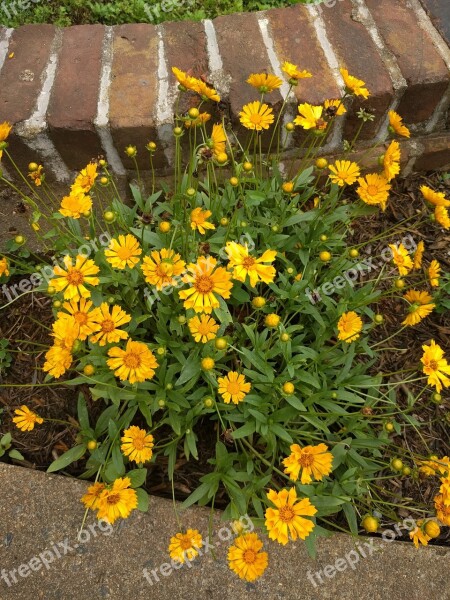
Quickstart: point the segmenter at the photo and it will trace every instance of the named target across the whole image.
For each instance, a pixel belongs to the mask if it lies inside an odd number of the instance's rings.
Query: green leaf
[[[82,430],[83,429],[90,429],[89,416],[84,396],[81,392],[78,397],[77,409],[78,419]]]
[[[149,496],[147,492],[141,488],[140,488],[136,490],[138,502],[137,509],[142,512],[147,512],[149,507]]]
[[[181,371],[180,375],[178,379],[175,383],[176,386],[180,386],[193,378],[198,376],[201,371],[201,365],[198,359],[197,354],[189,359],[184,365]]]
[[[206,497],[211,487],[209,483],[202,483],[182,504],[182,508],[186,508],[196,503]]]
[[[5,448],[8,448],[10,445],[12,440],[12,436],[10,432],[9,432],[2,436],[2,437],[0,441],[0,445]]]
[[[255,432],[255,422],[252,420],[253,421],[249,421],[244,425],[233,432],[232,435],[234,439],[239,439],[243,437],[247,437],[251,435]]]
[[[348,523],[350,528],[351,533],[354,535],[358,535],[358,526],[355,508],[351,503],[345,503],[342,507]]]
[[[127,472],[126,476],[130,478],[131,482],[131,488],[137,488],[141,486],[145,483],[147,475],[147,468],[141,468],[139,469],[135,469]]]
[[[57,459],[51,463],[47,470],[47,474],[48,473],[54,472],[65,468],[72,463],[78,460],[85,454],[86,448],[85,444],[81,444],[75,446],[66,452],[61,456]]]

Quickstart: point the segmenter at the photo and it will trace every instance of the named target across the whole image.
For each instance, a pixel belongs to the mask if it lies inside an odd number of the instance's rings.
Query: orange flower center
[[[311,454],[307,452],[303,452],[298,460],[302,467],[309,467],[313,464],[314,460],[314,456]]]
[[[141,363],[140,356],[137,354],[132,352],[128,352],[123,358],[123,362],[126,367],[131,369],[135,369],[139,367]]]
[[[288,505],[284,506],[279,509],[279,519],[285,523],[289,523],[294,519],[295,515],[295,513],[292,507]]]
[[[137,437],[133,439],[133,445],[135,449],[140,451],[144,449],[145,447],[145,439],[142,437]]]
[[[212,279],[209,275],[199,275],[195,281],[194,286],[197,291],[202,294],[207,294],[212,291],[214,287],[214,283]]]
[[[253,564],[256,560],[257,556],[256,552],[252,549],[247,549],[243,554],[243,559],[246,564]]]
[[[231,381],[233,382],[229,382],[227,388],[228,392],[232,395],[236,395],[240,393],[240,384],[236,381]]]
[[[122,260],[126,260],[130,258],[133,254],[131,250],[129,248],[125,247],[119,247],[116,252],[118,257]]]
[[[431,360],[429,364],[429,366],[433,371],[437,371],[439,367],[437,361],[435,360]]]
[[[246,257],[245,257],[242,262],[242,266],[246,269],[250,269],[255,263],[256,262],[254,258],[250,256]]]
[[[73,316],[77,323],[81,325],[85,325],[87,323],[88,319],[87,314],[79,311],[73,314]]]
[[[120,494],[116,493],[112,493],[108,495],[106,499],[107,504],[114,505],[118,504],[120,501]]]
[[[173,264],[169,262],[162,262],[157,266],[156,271],[156,273],[159,277],[164,279],[173,275]]]
[[[72,285],[77,286],[83,283],[84,280],[84,276],[82,272],[76,269],[72,269],[67,272],[67,277],[68,283]]]
[[[261,115],[258,113],[253,113],[255,114],[251,114],[249,119],[253,124],[257,125],[261,124],[262,120]]]
[[[191,548],[192,546],[192,542],[189,536],[185,535],[183,535],[180,540],[180,545],[183,550],[186,550]]]
[[[378,191],[379,191],[377,186],[373,185],[369,185],[367,188],[367,193],[372,196],[373,196],[377,195]]]
[[[101,328],[104,333],[108,333],[114,331],[115,327],[115,323],[110,319],[106,319],[102,322],[101,327]]]

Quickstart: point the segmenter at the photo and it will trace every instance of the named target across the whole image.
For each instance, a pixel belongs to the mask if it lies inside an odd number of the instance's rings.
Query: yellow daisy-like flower
[[[191,229],[198,230],[200,234],[204,235],[207,229],[211,230],[215,229],[215,225],[206,220],[211,216],[212,212],[208,210],[202,210],[201,207],[197,207],[191,212],[190,219]]]
[[[123,350],[116,346],[109,349],[108,354],[111,358],[107,360],[107,365],[121,381],[127,381],[131,384],[138,382],[142,382],[153,378],[158,364],[154,355],[146,344],[128,339],[126,348]]]
[[[94,309],[93,322],[94,320],[96,333],[89,339],[93,343],[98,343],[101,347],[109,343],[116,343],[123,339],[127,339],[130,335],[125,331],[121,330],[120,327],[131,321],[131,316],[126,313],[119,305],[114,305],[110,311],[108,303],[103,302],[99,308]]]
[[[193,86],[191,89],[199,94],[201,98],[205,101],[209,100],[217,102],[220,102],[220,97],[216,90],[208,85],[204,82],[198,79],[195,79],[192,84]]]
[[[400,170],[400,163],[401,155],[399,143],[397,141],[393,140],[387,148],[383,158],[384,175],[387,181],[391,181],[393,179],[399,174]]]
[[[420,269],[422,265],[422,261],[423,255],[425,248],[424,242],[421,240],[417,245],[415,253],[413,259],[413,269],[416,270]]]
[[[8,261],[6,257],[4,257],[0,259],[0,276],[5,275],[5,276],[9,276],[10,274]]]
[[[363,178],[358,179],[359,186],[356,191],[361,200],[367,204],[372,205],[380,205],[383,211],[385,210],[391,186],[383,175],[376,174],[368,174]]]
[[[81,192],[77,193],[72,193],[68,196],[64,197],[61,202],[61,207],[59,211],[63,216],[68,217],[75,219],[79,219],[84,213],[90,211],[92,207],[92,201],[90,197]]]
[[[419,468],[419,472],[427,477],[430,476],[443,475],[450,470],[450,457],[445,456],[440,459],[437,457],[432,457],[428,460],[418,461]]]
[[[196,313],[204,312],[211,315],[212,310],[220,307],[216,294],[226,299],[230,298],[232,288],[231,275],[225,268],[221,267],[216,268],[217,262],[216,258],[200,256],[197,263],[191,263],[188,268],[190,273],[186,274],[183,278],[183,282],[191,284],[190,289],[179,291],[179,296],[184,302],[184,306],[187,310],[193,308]]]
[[[360,169],[357,163],[345,160],[336,160],[334,164],[329,166],[329,170],[333,173],[329,177],[332,182],[342,187],[345,185],[349,185],[353,184],[357,180],[360,175]]]
[[[93,186],[98,175],[98,167],[97,163],[90,162],[84,169],[82,169],[71,187],[71,194],[77,195],[81,193],[87,194]]]
[[[435,214],[435,219],[443,228],[448,229],[450,228],[450,217],[447,209],[443,206],[436,206],[434,216]]]
[[[317,509],[313,506],[308,498],[298,501],[296,489],[291,487],[290,490],[284,489],[279,492],[270,489],[267,495],[268,500],[274,504],[276,508],[267,508],[265,515],[265,523],[270,539],[274,540],[285,546],[291,538],[294,541],[299,538],[304,540],[312,531],[315,525],[313,521],[304,517],[308,516],[311,517],[317,513]]]
[[[288,75],[289,79],[296,81],[300,79],[307,78],[311,78],[312,74],[306,70],[299,70],[297,66],[289,62],[285,61],[282,66],[282,70]]]
[[[446,208],[450,207],[450,200],[448,200],[443,192],[436,192],[427,186],[423,185],[419,188],[422,194],[427,201],[435,206],[445,207]]]
[[[294,123],[304,128],[305,130],[314,129],[322,130],[326,128],[327,124],[322,118],[323,106],[318,106],[312,105],[308,103],[301,103],[298,107],[299,116],[295,117]]]
[[[218,391],[222,396],[225,403],[230,403],[237,404],[243,401],[245,397],[251,389],[251,384],[245,380],[245,376],[234,371],[230,371],[225,377],[218,378],[218,382],[219,386]]]
[[[5,142],[8,137],[12,129],[12,126],[9,122],[5,121],[1,123],[0,124],[0,142]]]
[[[87,509],[95,510],[98,509],[98,504],[101,493],[105,490],[105,484],[96,481],[93,485],[89,486],[86,494],[82,496],[81,500]]]
[[[389,244],[389,248],[391,249],[392,253],[392,259],[394,263],[397,267],[400,275],[407,275],[413,268],[413,262],[408,252],[405,247],[401,243],[398,247],[394,244]]]
[[[333,455],[328,451],[328,447],[325,444],[321,443],[315,446],[306,446],[302,448],[297,444],[290,445],[291,454],[283,460],[283,465],[286,467],[284,471],[293,481],[297,481],[301,470],[301,484],[309,484],[314,479],[320,481],[325,476],[330,474],[332,470]]]
[[[185,263],[181,258],[179,254],[176,254],[174,250],[164,248],[159,251],[152,251],[150,256],[144,256],[141,268],[145,277],[145,281],[149,284],[156,287],[157,290],[162,290],[164,287],[176,285],[177,279],[183,272],[185,268]]]
[[[329,99],[324,101],[324,108],[326,112],[332,116],[341,116],[347,112],[344,104],[341,99]]]
[[[215,157],[225,152],[227,138],[223,126],[220,124],[214,124],[211,135],[210,147],[213,151]]]
[[[262,104],[258,101],[254,101],[243,106],[243,110],[239,114],[241,124],[248,129],[253,130],[261,131],[264,129],[268,129],[274,120],[273,109],[266,104]]]
[[[123,270],[127,266],[130,268],[134,268],[139,261],[139,257],[142,252],[138,240],[131,234],[119,235],[117,239],[113,238],[109,244],[108,249],[105,249],[105,255],[107,262],[111,264],[114,268]]]
[[[264,545],[256,533],[245,533],[236,538],[233,545],[228,550],[228,560],[229,568],[241,578],[249,582],[254,581],[262,576],[268,565],[268,552],[260,552]]]
[[[444,495],[440,494],[434,497],[434,502],[436,511],[436,515],[438,519],[442,524],[450,527],[450,505],[445,506],[444,501]]]
[[[424,291],[409,290],[403,297],[409,304],[409,312],[402,324],[404,325],[413,326],[417,324],[432,312],[436,305],[432,301],[433,299],[428,292]]]
[[[441,267],[438,261],[433,259],[427,271],[430,282],[431,287],[438,287],[439,283]]]
[[[195,87],[199,80],[193,77],[188,75],[176,67],[172,67],[172,71],[181,87],[186,90],[190,90],[195,91]]]
[[[79,333],[79,327],[74,318],[69,315],[65,318],[59,319],[53,323],[53,330],[52,337],[54,337],[54,344],[47,352],[45,356],[46,362],[44,363],[43,370],[58,379],[61,376],[70,368],[73,359],[72,354],[72,350]]]
[[[81,255],[77,255],[74,266],[71,256],[65,255],[63,260],[66,270],[59,266],[54,266],[54,273],[57,277],[51,280],[49,285],[54,287],[59,292],[64,292],[64,298],[68,300],[77,300],[90,297],[91,293],[84,285],[98,286],[99,282],[99,278],[95,276],[100,270],[93,260],[87,258]]]
[[[198,551],[203,545],[202,537],[198,530],[194,529],[189,529],[184,533],[178,533],[170,539],[170,543],[168,549],[171,559],[180,563],[185,563],[187,559],[190,563],[199,553]]]
[[[432,538],[426,534],[424,530],[423,531],[423,526],[425,522],[423,519],[418,520],[415,529],[408,533],[410,538],[413,542],[415,547],[419,548],[420,543],[425,546],[428,545],[428,541]]]
[[[187,128],[196,127],[204,124],[210,120],[212,116],[208,113],[204,112],[199,114],[199,116],[195,119],[186,119],[184,122],[184,126]]]
[[[356,312],[352,311],[345,313],[343,313],[338,322],[337,327],[339,332],[338,339],[347,343],[350,343],[356,340],[360,337],[360,332],[362,331],[363,325],[362,319],[358,316]]]
[[[229,259],[228,268],[233,270],[233,278],[238,281],[245,282],[248,275],[251,287],[255,287],[258,281],[262,281],[267,284],[273,282],[276,275],[276,271],[274,267],[265,263],[272,263],[275,259],[277,254],[277,250],[266,250],[258,259],[249,254],[247,242],[243,245],[233,242],[227,242],[225,251]]]
[[[443,476],[440,480],[441,484],[439,490],[442,495],[442,499],[444,506],[450,506],[450,473],[446,473],[448,474],[444,478]]]
[[[152,449],[154,445],[154,437],[145,430],[136,426],[132,426],[125,430],[124,429],[124,434],[121,438],[121,450],[123,454],[129,458],[129,460],[141,464],[148,462],[152,457],[153,453]]]
[[[101,493],[98,499],[97,506],[98,510],[97,519],[106,519],[111,525],[119,518],[127,518],[133,510],[137,508],[138,502],[137,494],[135,490],[130,488],[131,484],[130,478],[124,477],[115,480],[111,487],[105,488]]]
[[[195,342],[207,343],[209,341],[215,338],[217,332],[219,328],[219,324],[211,317],[203,314],[199,317],[195,316],[189,320],[188,324],[190,331],[194,338]]]
[[[17,428],[24,432],[29,431],[33,431],[35,424],[42,424],[44,421],[44,419],[29,409],[26,405],[23,405],[19,408],[15,409],[14,413],[16,416],[12,420],[15,424]]]
[[[429,346],[423,344],[422,348],[424,351],[421,361],[423,364],[423,370],[424,374],[428,375],[428,384],[435,386],[437,392],[439,393],[443,387],[450,387],[450,379],[446,376],[450,374],[450,366],[444,356],[444,352],[434,340],[432,340]]]
[[[262,74],[251,74],[247,80],[247,84],[248,83],[255,88],[262,94],[271,92],[278,88],[283,84],[282,80],[278,77],[272,74],[260,73]]]
[[[343,78],[346,87],[349,92],[358,96],[362,96],[365,100],[369,97],[370,93],[365,87],[365,82],[349,74],[348,70],[341,68],[340,72]]]
[[[78,333],[77,338],[82,341],[97,330],[97,326],[95,320],[96,314],[94,311],[92,301],[82,298],[78,301],[72,300],[68,302],[64,302],[62,307],[66,312],[58,312],[57,314],[58,320],[73,319],[78,326]]]
[[[392,132],[404,137],[409,138],[410,136],[410,132],[408,128],[404,125],[402,121],[402,117],[392,110],[388,112],[389,118],[390,129]]]
[[[38,165],[37,169],[29,173],[28,176],[32,179],[34,183],[37,187],[41,186],[42,182],[44,178],[43,173],[43,167],[42,165]]]

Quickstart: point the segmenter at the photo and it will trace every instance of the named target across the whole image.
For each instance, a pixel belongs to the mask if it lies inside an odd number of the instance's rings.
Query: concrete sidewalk
[[[217,600],[329,600],[450,600],[449,578],[450,548],[434,547],[416,549],[410,544],[393,542],[387,543],[378,538],[353,539],[344,535],[336,535],[319,543],[317,560],[309,559],[303,542],[289,544],[285,547],[265,539],[265,548],[269,553],[269,566],[264,576],[254,584],[243,582],[227,568],[226,551],[230,542],[219,540],[219,529],[227,524],[216,522],[213,529],[216,561],[211,551],[195,559],[191,568],[186,567],[169,573],[169,566],[160,568],[163,563],[171,563],[166,549],[171,536],[178,531],[172,502],[152,496],[148,515],[134,510],[130,518],[114,525],[113,534],[107,526],[101,530],[91,515],[88,520],[83,540],[77,542],[77,533],[84,511],[80,498],[86,488],[86,483],[63,477],[45,474],[0,463],[0,570],[4,576],[0,581],[0,600],[135,600],[156,598],[160,600],[187,600],[191,598]],[[193,507],[181,514],[183,526],[199,529],[205,538],[208,531],[209,510]],[[356,543],[365,554],[366,559],[356,552]],[[150,582],[144,577],[144,568],[148,571]],[[227,537],[226,530],[222,530],[222,539]]]

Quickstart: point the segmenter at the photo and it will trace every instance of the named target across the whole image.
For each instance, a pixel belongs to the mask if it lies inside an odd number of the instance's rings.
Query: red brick
[[[94,120],[96,116],[101,73],[102,47],[105,30],[103,25],[86,25],[67,28],[63,30],[63,37],[57,72],[48,109],[48,124],[51,138],[69,168],[78,169],[102,152],[101,144],[95,131]]]
[[[113,52],[112,79],[110,91],[110,122],[112,135],[119,154],[126,168],[134,168],[133,162],[124,155],[124,148],[129,144],[137,146],[138,150],[137,160],[140,167],[148,169],[148,153],[144,146],[148,140],[156,139],[157,135],[155,118],[158,93],[158,39],[156,27],[148,24],[119,25],[114,29]],[[155,156],[155,163],[160,167],[165,160],[161,152]]]
[[[373,41],[364,25],[352,19],[352,12],[353,6],[351,0],[341,0],[332,8],[324,8],[321,12],[326,25],[327,34],[342,67],[347,69],[351,74],[365,81],[371,94],[366,102],[357,96],[354,100],[353,105],[347,117],[344,134],[347,139],[352,139],[360,124],[360,120],[355,116],[360,107],[373,112],[375,116],[375,121],[366,123],[360,135],[360,139],[369,139],[375,135],[393,99],[393,88],[390,76]]]
[[[446,90],[450,79],[450,74],[443,60],[435,48],[430,37],[418,24],[415,12],[404,2],[392,2],[392,0],[367,0],[367,4],[376,22],[379,31],[387,46],[394,54],[403,75],[407,82],[408,87],[403,96],[398,107],[398,111],[407,123],[420,123],[430,118]]]
[[[419,143],[424,147],[423,153],[417,160],[414,166],[414,170],[419,171],[428,171],[440,169],[450,169],[450,132],[429,136],[425,138],[421,138]]]

